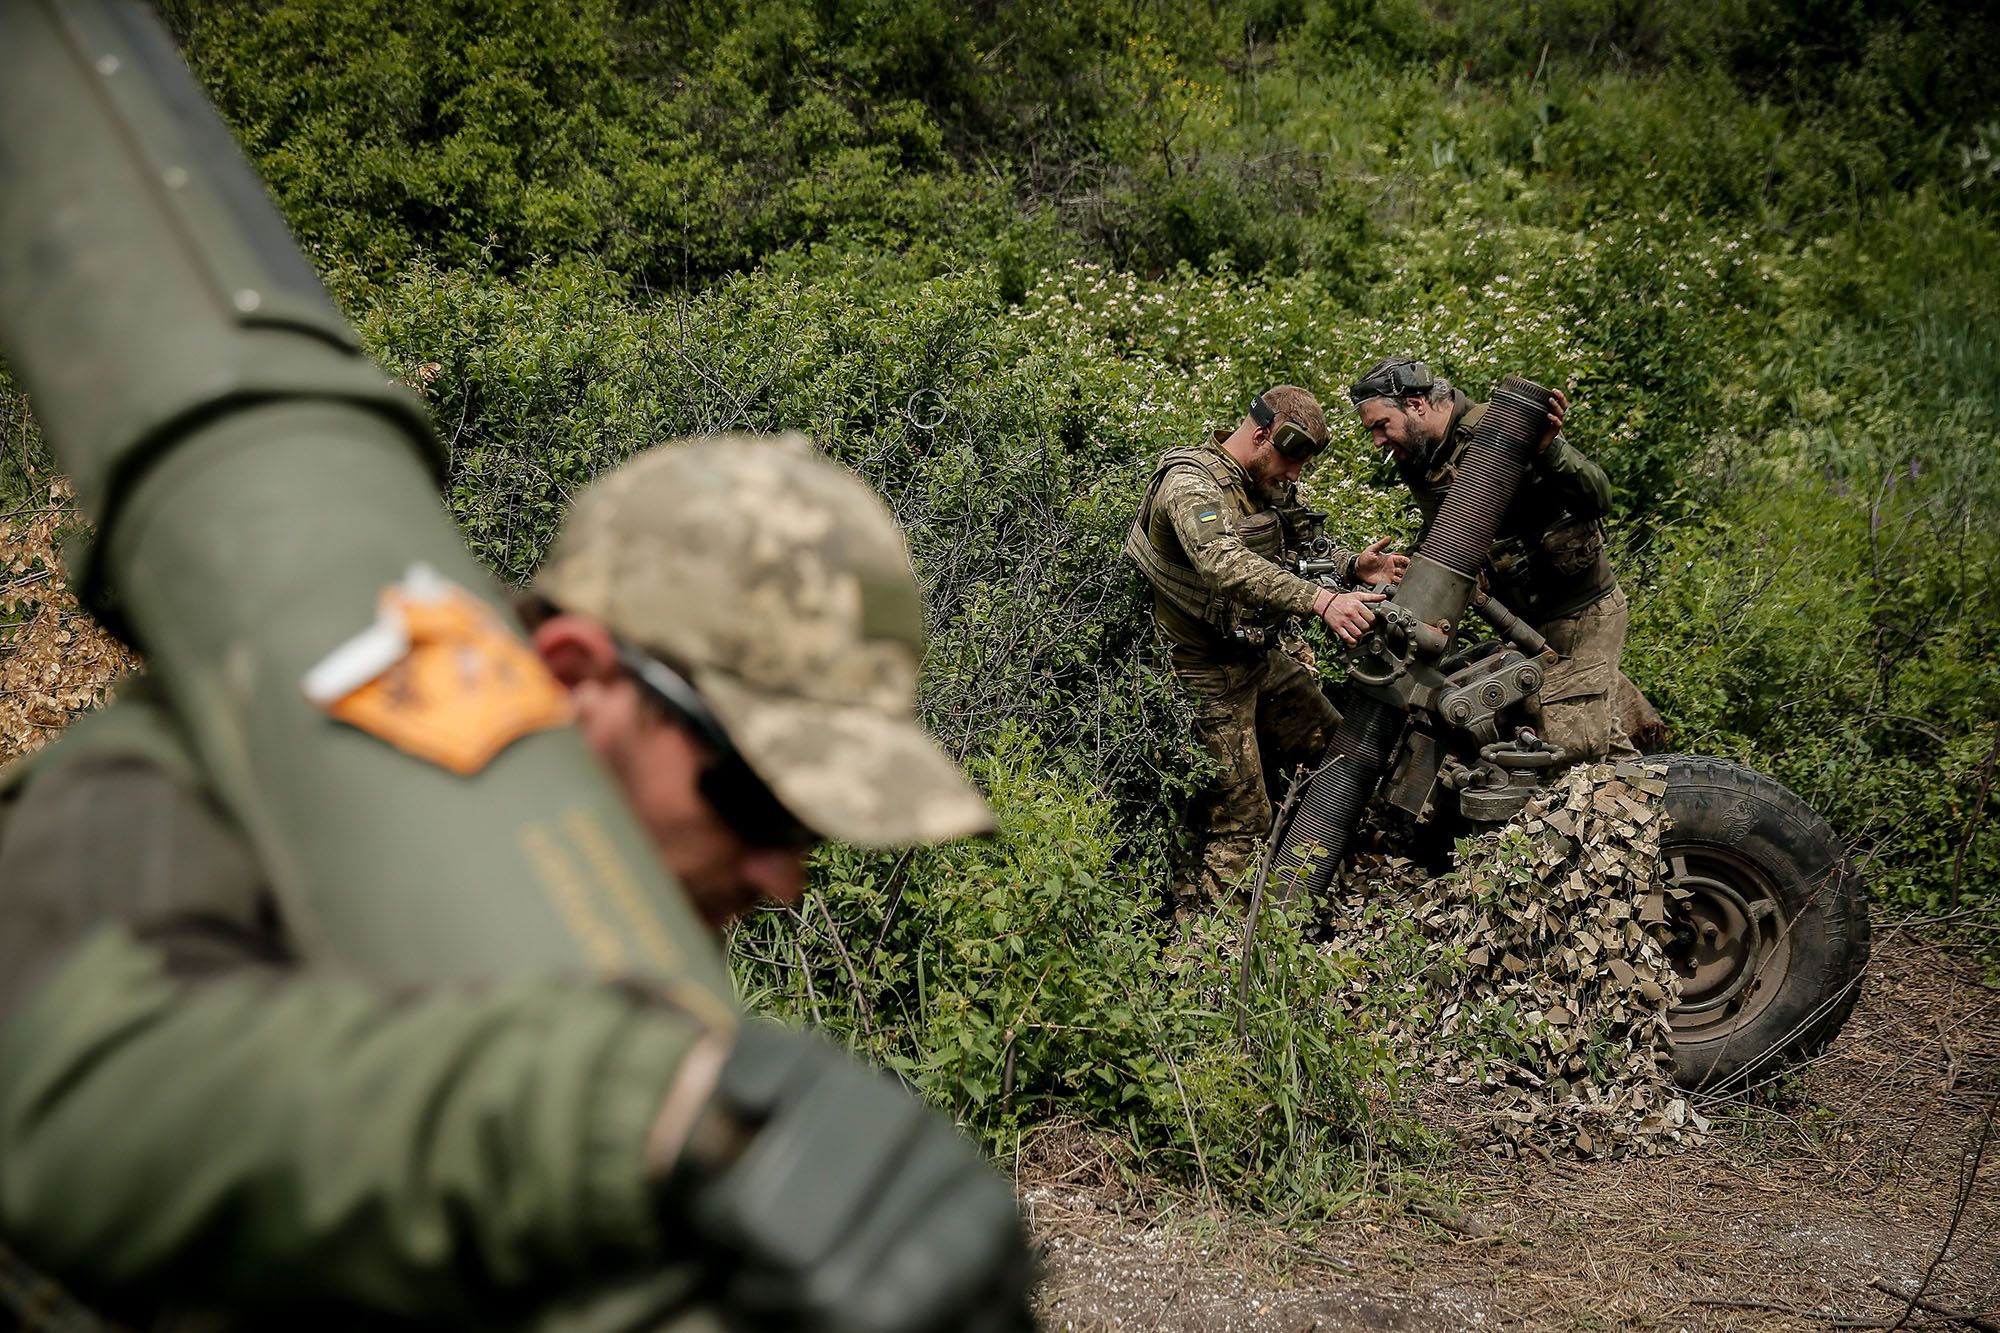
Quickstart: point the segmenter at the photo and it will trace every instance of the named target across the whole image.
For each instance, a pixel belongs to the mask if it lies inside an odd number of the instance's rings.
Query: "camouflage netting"
[[[1479,1108],[1472,1130],[1496,1154],[1650,1155],[1699,1137],[1707,1126],[1673,1082],[1667,1013],[1678,997],[1679,980],[1666,956],[1668,896],[1659,879],[1658,843],[1666,825],[1664,764],[1627,767],[1623,777],[1608,764],[1575,768],[1559,778],[1498,833],[1461,840],[1455,869],[1434,879],[1405,858],[1377,855],[1352,860],[1322,911],[1327,936],[1322,948],[1358,959],[1375,1005],[1387,1000],[1387,1035],[1412,1075],[1475,1094]]]
[[[136,667],[136,658],[80,608],[68,582],[59,547],[62,534],[78,521],[67,480],[55,477],[44,493],[46,502],[0,515],[0,764],[33,752],[55,737],[72,716],[95,704],[115,677]]]

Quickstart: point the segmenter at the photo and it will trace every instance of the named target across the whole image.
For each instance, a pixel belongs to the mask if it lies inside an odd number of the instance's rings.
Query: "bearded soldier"
[[[1197,737],[1221,770],[1191,809],[1189,857],[1172,888],[1177,919],[1234,892],[1271,826],[1272,802],[1265,778],[1266,758],[1284,765],[1318,758],[1339,718],[1313,674],[1278,646],[1280,630],[1289,617],[1314,617],[1349,645],[1368,628],[1379,592],[1332,590],[1294,574],[1285,557],[1301,538],[1294,484],[1328,441],[1323,411],[1311,392],[1283,384],[1252,398],[1247,415],[1230,431],[1217,430],[1204,445],[1169,450],[1155,467],[1124,549],[1153,589],[1155,626],[1167,644],[1173,671],[1195,704]],[[1385,539],[1361,551],[1335,553],[1350,585],[1399,579],[1408,557],[1386,551]]]
[[[1603,470],[1566,440],[1561,430],[1568,400],[1556,390],[1546,431],[1499,528],[1482,580],[1492,595],[1535,627],[1561,659],[1546,674],[1538,699],[1531,702],[1542,738],[1575,761],[1638,756],[1612,703],[1627,626],[1628,602],[1606,555],[1603,519],[1610,510],[1611,490]],[[1378,361],[1349,391],[1362,425],[1389,456],[1422,510],[1427,534],[1454,481],[1458,462],[1486,410],[1424,364],[1406,357]]]

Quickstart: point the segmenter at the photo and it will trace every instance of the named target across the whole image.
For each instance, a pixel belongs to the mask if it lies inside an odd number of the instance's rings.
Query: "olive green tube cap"
[[[923,608],[902,532],[883,503],[857,475],[817,454],[805,437],[729,435],[663,445],[608,474],[580,494],[535,589],[557,607],[592,618],[684,671],[714,710],[743,756],[793,815],[822,836],[866,847],[899,846],[989,832],[996,826],[984,800],[922,727],[915,713],[916,680],[924,646]]]

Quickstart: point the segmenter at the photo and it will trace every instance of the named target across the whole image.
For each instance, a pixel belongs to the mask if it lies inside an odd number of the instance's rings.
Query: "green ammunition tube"
[[[732,1012],[720,957],[611,782],[570,727],[528,731],[470,774],[446,770],[332,717],[301,689],[308,671],[374,621],[379,595],[420,562],[505,615],[497,587],[468,555],[436,495],[440,455],[422,406],[363,355],[236,147],[149,10],[127,0],[12,0],[0,5],[0,345],[96,528],[80,577],[87,592],[144,653],[220,794],[256,845],[310,953],[387,982],[435,982],[553,971],[642,976],[670,986],[725,1026]]]

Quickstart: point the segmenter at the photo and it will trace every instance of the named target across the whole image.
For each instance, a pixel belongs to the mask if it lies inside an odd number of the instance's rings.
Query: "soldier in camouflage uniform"
[[[570,976],[395,993],[327,963],[194,763],[171,715],[142,680],[8,778],[0,843],[0,1235],[41,1269],[125,1323],[550,1325],[595,1308],[636,1316],[695,1297],[758,1327],[1025,1327],[1026,1253],[1010,1189],[951,1127],[891,1083],[805,1036],[689,1009],[701,996]],[[913,713],[922,611],[901,532],[867,487],[803,443],[736,437],[663,448],[641,456],[585,491],[536,586],[532,644],[567,691],[577,723],[702,914],[718,927],[759,899],[796,900],[807,849],[820,838],[892,847],[991,830],[986,804],[924,732]],[[0,1311],[22,1289],[0,1262]],[[29,1289],[44,1321],[58,1307]]]
[[[1292,491],[1305,466],[1324,448],[1328,435],[1321,407],[1308,391],[1284,384],[1252,399],[1250,413],[1231,431],[1216,431],[1204,445],[1166,452],[1155,467],[1124,549],[1154,590],[1154,621],[1169,650],[1173,671],[1195,703],[1197,736],[1221,771],[1190,812],[1190,855],[1172,890],[1177,915],[1227,899],[1240,885],[1269,830],[1274,810],[1265,770],[1318,759],[1339,718],[1313,674],[1279,646],[1279,630],[1289,617],[1313,617],[1349,644],[1369,627],[1374,591],[1335,592],[1291,573],[1284,562],[1294,540]],[[1361,552],[1338,552],[1351,582],[1394,581],[1408,560],[1377,542]]]
[[[1628,602],[1606,555],[1603,521],[1610,508],[1611,489],[1602,469],[1568,442],[1561,432],[1567,397],[1555,391],[1548,429],[1499,527],[1493,554],[1481,578],[1495,598],[1535,627],[1561,659],[1546,674],[1535,708],[1540,735],[1576,761],[1638,757],[1612,704],[1627,626]],[[1363,426],[1391,459],[1422,510],[1426,534],[1454,480],[1457,462],[1486,409],[1422,363],[1404,357],[1379,361],[1349,391]]]

